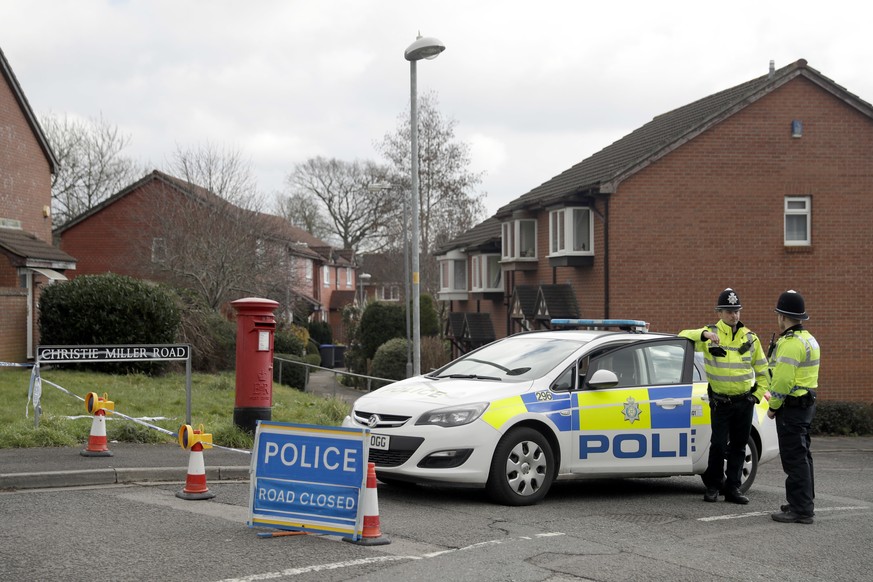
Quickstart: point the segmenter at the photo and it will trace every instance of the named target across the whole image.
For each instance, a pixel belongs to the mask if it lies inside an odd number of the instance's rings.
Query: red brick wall
[[[51,218],[43,215],[43,207],[51,204],[51,177],[49,163],[24,115],[8,85],[0,79],[0,217],[20,220],[24,230],[51,244]]]
[[[767,343],[777,329],[773,309],[779,293],[791,288],[803,293],[811,318],[806,327],[816,336],[822,347],[821,398],[873,401],[873,391],[868,380],[871,342],[864,313],[866,290],[873,287],[873,121],[806,80],[800,77],[725,120],[623,182],[609,200],[609,313],[604,298],[604,222],[595,216],[595,266],[548,268],[548,216],[544,211],[538,219],[539,270],[514,273],[515,284],[570,283],[575,287],[582,317],[640,318],[650,322],[652,331],[674,332],[715,322],[714,304],[720,291],[729,285],[737,290],[744,306],[742,320]],[[784,196],[812,196],[812,246],[805,249],[783,246]],[[505,315],[494,316],[497,336],[505,336]],[[791,121],[803,122],[803,137],[791,138]],[[608,214],[601,201],[597,210]]]
[[[4,78],[0,77],[0,217],[20,221],[22,230],[52,244],[51,217],[44,214],[43,209],[51,204],[51,181],[50,164],[11,89]],[[4,255],[0,255],[0,361],[23,362],[26,355],[26,291],[21,287],[17,270]]]
[[[153,274],[150,268],[151,246],[154,233],[150,217],[152,205],[149,201],[168,195],[182,196],[158,181],[150,181],[142,187],[122,197],[102,210],[63,231],[60,248],[78,259],[76,272],[67,275],[77,276],[110,272],[149,280]]]
[[[870,253],[873,246],[873,122],[811,83],[799,78],[686,144],[621,185],[611,204],[611,311],[614,316],[643,314],[655,331],[674,331],[716,321],[713,309],[718,293],[729,285],[737,290],[744,305],[743,322],[767,340],[777,329],[773,310],[778,294],[792,287],[804,295],[811,318],[807,326],[822,346],[821,397],[873,401],[866,362],[869,339],[859,302],[861,289],[870,288],[873,281]],[[787,249],[783,243],[784,196],[812,196],[812,247]],[[790,127],[792,119],[803,121],[804,137],[791,138]]]

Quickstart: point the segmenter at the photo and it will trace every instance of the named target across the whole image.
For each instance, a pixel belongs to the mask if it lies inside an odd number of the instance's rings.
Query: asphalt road
[[[747,506],[703,503],[699,477],[558,483],[542,505],[514,508],[491,504],[479,490],[378,486],[380,529],[392,542],[384,546],[366,547],[343,542],[336,537],[309,535],[263,538],[247,526],[249,483],[224,480],[209,483],[216,497],[206,502],[177,499],[180,483],[136,484],[9,491],[0,493],[0,579],[5,581],[32,580],[283,580],[327,582],[336,580],[399,581],[444,579],[536,581],[731,580],[854,581],[870,579],[873,565],[868,541],[873,538],[873,450],[855,439],[833,439],[816,449],[817,516],[814,525],[776,524],[768,516],[783,500],[783,474],[778,461],[761,466]]]

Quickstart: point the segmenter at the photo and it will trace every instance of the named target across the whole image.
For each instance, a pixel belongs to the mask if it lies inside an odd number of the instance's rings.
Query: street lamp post
[[[362,309],[365,302],[365,298],[363,286],[365,281],[368,281],[371,277],[371,275],[367,273],[360,273],[358,277],[360,296],[360,302]]]
[[[410,122],[411,144],[411,187],[412,257],[412,290],[413,316],[412,320],[413,334],[413,374],[417,376],[421,374],[420,287],[420,244],[419,175],[417,109],[417,75],[416,64],[418,60],[435,58],[447,48],[441,41],[432,37],[419,37],[405,51],[405,57],[410,63]]]

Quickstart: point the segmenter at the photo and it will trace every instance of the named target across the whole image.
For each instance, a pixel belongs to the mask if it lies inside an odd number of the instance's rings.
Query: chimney
[[[768,78],[771,79],[774,77],[775,71],[775,61],[771,59],[769,63],[769,71]]]

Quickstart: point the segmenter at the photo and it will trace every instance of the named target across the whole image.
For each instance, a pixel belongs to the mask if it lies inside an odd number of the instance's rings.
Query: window
[[[152,245],[152,255],[151,259],[153,263],[160,263],[166,260],[167,256],[166,242],[164,238],[156,237],[158,238],[153,238]]]
[[[550,215],[550,251],[551,255],[568,254],[593,254],[593,215],[590,209],[585,207],[568,208],[552,211]]]
[[[453,263],[454,274],[452,288],[454,290],[460,290],[462,291],[467,289],[467,283],[466,261],[456,260]]]
[[[314,272],[314,266],[312,261],[308,259],[304,259],[305,267],[305,277],[307,281],[312,281]]]
[[[325,265],[323,268],[323,283],[324,287],[329,287],[330,285],[330,270],[329,266]]]
[[[519,220],[509,221],[502,224],[502,260],[531,259],[536,259],[536,221],[532,219],[521,219]]]
[[[377,288],[376,289],[376,299],[380,301],[400,301],[400,292],[398,286],[382,286]]]
[[[807,196],[799,197],[793,197],[789,196],[785,198],[784,244],[787,246],[807,246],[811,245],[811,197]]]
[[[500,266],[500,256],[495,254],[474,255],[472,258],[472,280],[471,289],[474,291],[503,291],[502,276],[502,270]]]
[[[352,281],[352,270],[351,268],[347,268],[345,269],[346,275],[346,286],[347,288],[351,288],[353,284]]]
[[[467,274],[467,264],[466,255],[458,251],[450,251],[449,253],[439,258],[440,268],[440,292],[444,294],[447,293],[466,293],[468,289]]]

